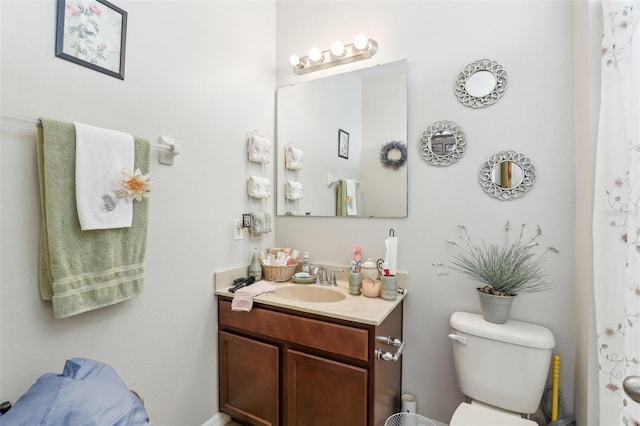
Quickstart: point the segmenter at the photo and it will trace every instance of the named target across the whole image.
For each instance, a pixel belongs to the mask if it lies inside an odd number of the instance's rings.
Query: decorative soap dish
[[[291,280],[296,283],[303,284],[310,284],[314,282],[315,281],[315,277],[304,272],[295,273]]]

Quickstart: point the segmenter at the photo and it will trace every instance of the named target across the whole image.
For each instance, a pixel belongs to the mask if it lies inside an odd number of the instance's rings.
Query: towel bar
[[[173,164],[173,160],[176,155],[180,154],[180,145],[175,143],[174,139],[169,137],[161,136],[160,139],[160,144],[151,144],[151,148],[157,150],[166,152],[160,152],[159,162],[162,164],[166,164],[170,165]],[[42,126],[40,120],[12,115],[2,113],[1,115],[2,119],[12,120],[24,124],[30,124],[38,127]]]
[[[330,173],[328,173],[327,187],[329,187],[338,182],[340,179],[334,176]],[[360,186],[360,181],[353,179],[352,179],[357,186]]]

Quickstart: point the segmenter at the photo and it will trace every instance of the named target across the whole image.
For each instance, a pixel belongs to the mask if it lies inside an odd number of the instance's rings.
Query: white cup
[[[417,413],[416,412],[416,402],[417,404],[416,396],[412,394],[407,393],[402,395],[401,400],[401,412]]]

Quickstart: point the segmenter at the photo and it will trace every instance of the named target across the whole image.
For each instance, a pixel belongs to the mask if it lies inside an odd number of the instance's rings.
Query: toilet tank
[[[530,414],[535,412],[538,408],[550,369],[552,350],[555,345],[555,339],[551,331],[545,327],[531,323],[509,320],[504,324],[497,324],[485,321],[479,313],[455,312],[450,316],[451,335],[455,370],[459,389],[468,397],[513,412]]]

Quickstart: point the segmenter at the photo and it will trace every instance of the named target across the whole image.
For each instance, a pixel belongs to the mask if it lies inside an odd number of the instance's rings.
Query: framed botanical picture
[[[338,140],[338,153],[339,157],[343,158],[348,159],[349,155],[349,133],[344,130],[339,129]]]
[[[56,56],[114,77],[124,80],[125,51],[126,41],[127,12],[104,0],[58,0],[56,44]]]

